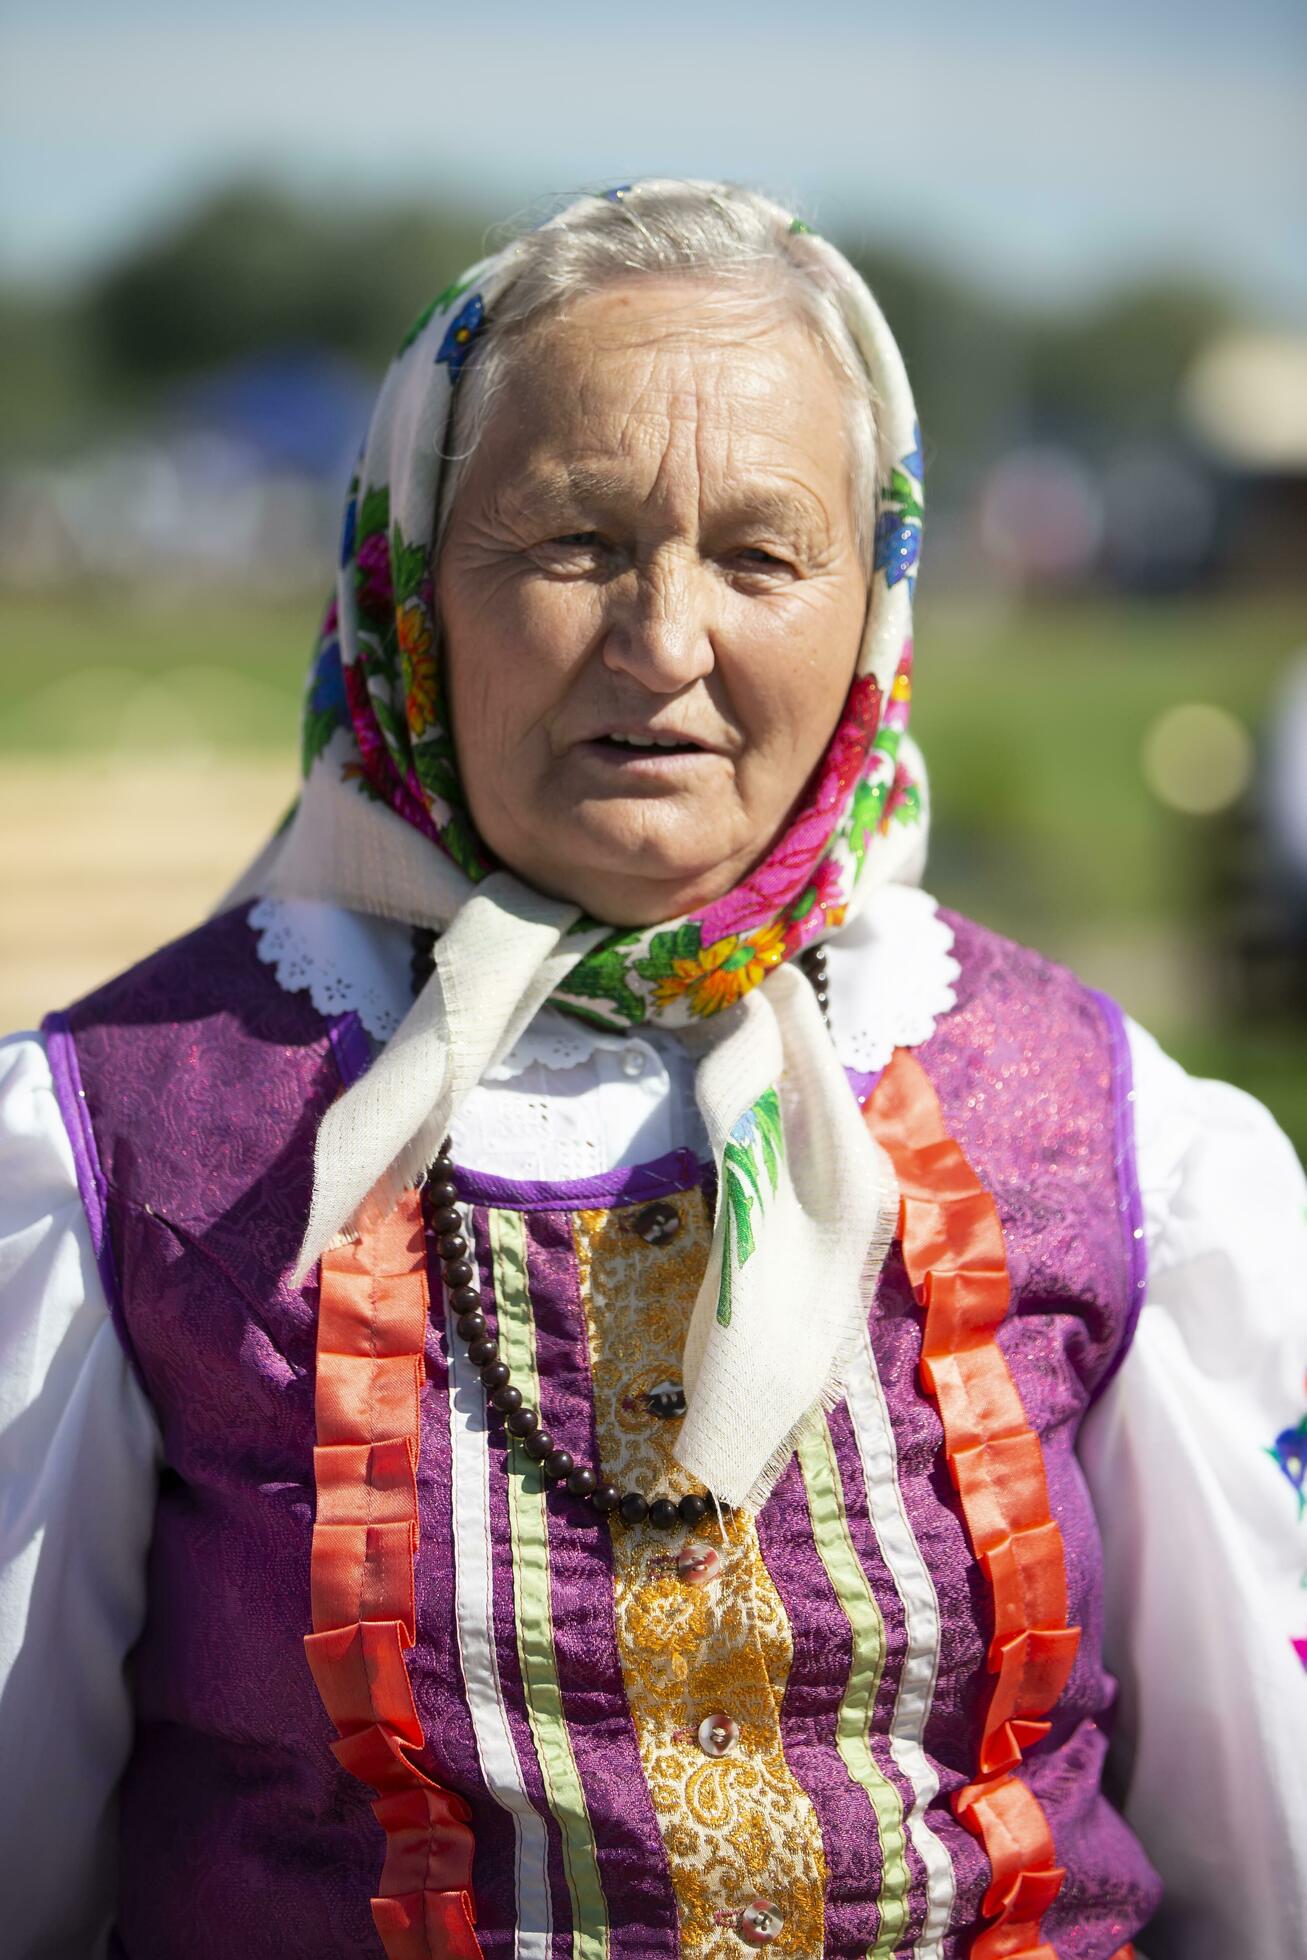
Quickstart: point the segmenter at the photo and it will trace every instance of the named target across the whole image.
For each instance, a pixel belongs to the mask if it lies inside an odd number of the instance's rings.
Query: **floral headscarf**
[[[911,595],[920,549],[923,511],[920,436],[896,348],[864,285],[840,254],[793,221],[838,269],[875,382],[893,466],[877,501],[871,617],[838,727],[788,824],[763,861],[725,896],[673,923],[650,929],[611,931],[570,970],[554,1004],[610,1026],[630,1028],[655,1019],[672,1026],[731,1007],[770,970],[842,923],[864,876],[879,883],[920,847],[923,792],[911,749],[902,747],[912,693]],[[495,295],[513,270],[513,248],[451,284],[417,319],[396,354],[347,503],[337,585],[315,653],[304,714],[304,775],[326,757],[362,795],[379,799],[434,843],[476,884],[497,867],[474,825],[459,776],[440,673],[430,548],[439,491],[439,459],[460,372],[493,314]],[[396,454],[396,431],[409,436]]]
[[[897,1215],[893,1172],[862,1123],[794,953],[839,927],[875,885],[914,874],[924,852],[924,780],[906,732],[911,692],[911,602],[922,528],[920,436],[898,349],[866,286],[838,251],[777,210],[776,219],[836,280],[875,395],[880,455],[892,458],[877,503],[872,591],[856,671],[836,730],[784,829],[758,866],[724,896],[685,917],[647,928],[616,930],[526,886],[492,860],[469,815],[446,710],[436,640],[431,548],[457,378],[515,271],[513,245],[451,285],[411,328],[385,379],[346,509],[336,593],[312,664],[304,724],[304,788],[293,821],[237,889],[330,901],[438,929],[433,975],[372,1068],[327,1111],[318,1130],[312,1207],[296,1272],[302,1275],[339,1230],[365,1230],[426,1172],[468,1093],[546,1002],[609,1027],[700,1025],[705,1034],[695,1087],[717,1168],[718,1207],[708,1268],[691,1316],[682,1371],[689,1403],[675,1449],[682,1467],[727,1502],[761,1504],[807,1422],[835,1398]]]

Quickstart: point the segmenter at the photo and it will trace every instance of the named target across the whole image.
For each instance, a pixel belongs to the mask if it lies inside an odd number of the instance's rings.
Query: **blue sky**
[[[1147,0],[1011,0],[1003,7],[964,1],[662,0],[640,12],[590,0],[548,7],[511,0],[456,6],[410,0],[226,0],[220,8],[143,0],[43,0],[39,8],[10,3],[0,19],[0,272],[32,278],[67,278],[233,174],[266,170],[319,195],[360,199],[391,191],[468,201],[493,216],[508,216],[543,195],[654,171],[750,179],[800,202],[819,220],[919,248],[989,282],[1057,300],[1141,272],[1197,270],[1244,285],[1260,308],[1307,320],[1307,8],[1281,0],[1147,4]]]

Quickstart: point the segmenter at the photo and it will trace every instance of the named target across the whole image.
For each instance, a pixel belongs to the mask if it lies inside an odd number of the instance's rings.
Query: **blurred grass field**
[[[1174,703],[1199,701],[1227,709],[1257,734],[1283,663],[1307,642],[1307,619],[1292,601],[1232,599],[1019,607],[929,598],[920,606],[914,729],[929,759],[935,817],[929,888],[943,900],[1070,963],[1148,1024],[1188,1066],[1239,1082],[1266,1101],[1307,1156],[1307,1027],[1232,1013],[1220,983],[1221,898],[1212,867],[1228,853],[1230,817],[1187,818],[1161,808],[1146,783],[1140,753],[1155,719]],[[58,600],[0,594],[0,818],[6,842],[1,912],[0,1018],[22,1026],[203,916],[294,795],[299,692],[316,621],[317,601],[255,599],[205,591],[151,597],[113,589]]]

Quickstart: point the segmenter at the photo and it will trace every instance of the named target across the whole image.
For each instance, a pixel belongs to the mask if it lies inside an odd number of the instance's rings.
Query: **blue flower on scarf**
[[[1295,1426],[1281,1431],[1267,1451],[1297,1493],[1300,1519],[1307,1508],[1307,1415]]]
[[[343,567],[350,562],[353,556],[356,538],[358,502],[356,478],[352,486],[345,509],[340,546],[340,563]]]
[[[913,572],[920,553],[921,531],[919,522],[905,521],[900,510],[891,508],[882,512],[876,526],[874,563],[876,571],[883,571],[888,585],[892,586]]]
[[[923,467],[919,424],[914,423],[913,446],[891,471],[889,484],[885,487],[875,534],[874,569],[885,574],[887,584],[891,586],[913,576],[920,552],[923,509],[917,489]]]
[[[342,722],[348,719],[348,708],[338,639],[333,638],[322,645],[317,658],[308,704],[312,712],[336,714]]]
[[[484,321],[484,304],[480,294],[474,294],[449,324],[436,356],[436,364],[448,364],[451,382],[456,381],[471,349],[472,344]]]

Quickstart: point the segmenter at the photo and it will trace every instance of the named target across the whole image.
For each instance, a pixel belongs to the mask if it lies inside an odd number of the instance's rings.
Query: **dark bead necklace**
[[[635,1490],[623,1492],[588,1466],[578,1465],[568,1451],[555,1447],[551,1434],[541,1426],[538,1411],[526,1405],[486,1319],[476,1271],[462,1225],[450,1140],[446,1138],[428,1176],[427,1195],[445,1285],[459,1338],[465,1342],[468,1359],[478,1371],[490,1402],[504,1417],[506,1430],[552,1485],[561,1485],[599,1515],[615,1514],[628,1524],[648,1523],[660,1529],[698,1525],[715,1506],[709,1493],[689,1493],[677,1499],[665,1494],[650,1498]],[[817,945],[800,954],[800,961],[829,1027],[829,993],[825,949]],[[413,928],[412,978],[416,994],[431,972],[435,935],[429,929]],[[716,1508],[724,1512],[731,1507],[718,1501]]]

